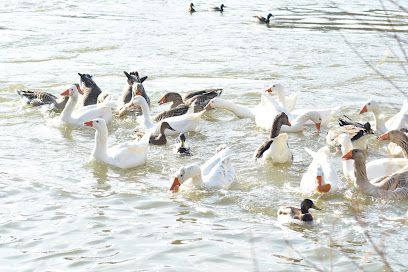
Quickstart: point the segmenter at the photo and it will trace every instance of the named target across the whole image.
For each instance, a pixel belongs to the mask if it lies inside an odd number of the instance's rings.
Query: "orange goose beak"
[[[368,112],[367,106],[365,105],[360,109],[359,114],[361,114],[367,112]]]
[[[352,150],[351,150],[340,158],[342,158],[342,160],[347,160],[352,159]]]
[[[158,103],[160,104],[158,105],[161,105],[167,102],[165,97],[163,97],[165,96],[161,97]]]
[[[63,96],[68,96],[69,94],[69,89],[66,90],[59,95]]]
[[[288,122],[288,126],[291,126],[291,124],[289,120]]]
[[[272,88],[271,87],[267,89],[266,88],[265,92],[270,93],[272,93]]]
[[[322,184],[322,176],[317,176],[316,179],[316,188],[317,192],[321,193],[325,193],[330,191],[331,187],[331,185],[327,183],[326,184]]]
[[[377,139],[380,141],[389,140],[389,133],[387,132],[379,136],[378,137]]]
[[[88,122],[84,122],[84,126],[92,127],[93,125],[93,121],[86,121]]]
[[[172,184],[170,188],[170,191],[175,192],[177,192],[180,185],[180,183],[177,177],[175,177]]]

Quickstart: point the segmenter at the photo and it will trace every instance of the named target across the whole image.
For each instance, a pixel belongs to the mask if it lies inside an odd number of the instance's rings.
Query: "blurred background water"
[[[118,95],[126,81],[123,70],[135,69],[149,77],[144,85],[153,102],[151,110],[155,113],[165,109],[156,103],[164,91],[219,87],[224,89],[223,98],[242,104],[257,105],[261,91],[279,81],[290,91],[300,91],[297,108],[342,107],[340,112],[363,121],[372,120],[370,113],[359,117],[357,111],[369,97],[382,101],[385,115],[390,116],[401,108],[403,95],[367,66],[344,40],[353,45],[365,59],[403,90],[407,84],[404,56],[391,30],[406,38],[408,27],[408,14],[389,2],[385,10],[380,1],[363,1],[341,2],[304,0],[282,1],[223,1],[227,8],[223,14],[208,11],[209,7],[222,4],[214,1],[194,1],[197,12],[191,15],[187,11],[189,1],[113,1],[39,0],[2,2],[0,9],[0,245],[0,271],[210,271],[252,271],[355,270],[359,267],[367,271],[382,271],[385,267],[362,231],[367,231],[375,242],[385,246],[389,260],[395,270],[403,270],[408,264],[406,257],[408,233],[403,223],[382,220],[382,216],[403,216],[407,208],[406,203],[378,201],[358,193],[349,181],[345,193],[313,199],[324,210],[315,212],[316,225],[304,227],[279,225],[276,220],[277,206],[287,204],[298,205],[305,196],[299,192],[299,182],[311,159],[304,150],[305,145],[315,151],[325,144],[325,128],[319,136],[309,127],[303,133],[289,134],[289,143],[294,155],[293,166],[260,165],[252,161],[252,153],[269,133],[256,128],[251,120],[240,120],[223,110],[208,113],[197,132],[188,134],[188,141],[194,157],[180,158],[172,154],[173,137],[166,147],[151,147],[146,165],[130,170],[119,170],[88,160],[93,146],[94,130],[58,128],[51,124],[57,116],[22,104],[15,93],[15,89],[34,88],[58,93],[79,80],[77,73],[91,73],[102,90]],[[235,151],[234,164],[237,170],[237,182],[230,190],[213,192],[196,190],[172,194],[168,192],[172,175],[183,164],[206,161],[223,142],[232,145]],[[110,130],[110,144],[128,140],[137,123],[131,119],[115,120]],[[384,146],[373,138],[370,142],[371,158],[387,156]],[[254,21],[253,15],[266,16],[270,11],[274,16],[269,28]],[[341,165],[338,158],[336,166],[342,178]],[[363,225],[357,223],[355,216],[362,219]],[[359,206],[358,212],[353,212],[352,206]],[[337,122],[333,117],[330,127]]]

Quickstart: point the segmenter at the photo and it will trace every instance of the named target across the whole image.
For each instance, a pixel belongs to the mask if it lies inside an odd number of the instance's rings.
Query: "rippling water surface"
[[[172,154],[173,137],[167,147],[151,147],[146,165],[132,170],[119,170],[88,160],[93,144],[93,130],[61,128],[52,125],[56,115],[22,105],[14,91],[21,88],[36,88],[58,93],[79,79],[77,73],[90,73],[103,90],[118,94],[126,81],[122,71],[134,68],[149,76],[144,86],[152,100],[152,112],[163,110],[156,103],[164,90],[186,90],[215,87],[224,88],[223,98],[247,105],[257,105],[261,91],[275,82],[283,83],[290,91],[301,91],[297,107],[342,107],[337,116],[344,113],[361,120],[372,120],[372,115],[357,116],[358,107],[370,96],[384,103],[384,112],[388,117],[400,108],[403,95],[359,59],[344,39],[354,46],[373,66],[404,90],[408,82],[398,45],[392,37],[391,28],[405,38],[408,31],[408,14],[389,4],[386,11],[378,1],[355,1],[337,5],[330,1],[297,0],[293,1],[223,1],[227,8],[223,15],[205,10],[219,2],[194,2],[200,12],[190,15],[187,11],[188,1],[109,1],[5,1],[0,9],[0,213],[0,269],[4,271],[48,271],[289,271],[316,270],[355,271],[358,266],[367,271],[380,271],[385,267],[362,231],[367,230],[375,244],[385,245],[389,261],[397,271],[408,265],[406,256],[408,240],[406,224],[383,220],[382,216],[404,216],[408,203],[377,201],[358,193],[348,181],[348,190],[334,196],[312,197],[323,210],[314,212],[316,225],[303,227],[281,225],[276,222],[277,206],[285,204],[298,205],[304,197],[298,190],[301,177],[311,160],[304,150],[305,145],[315,151],[325,144],[326,129],[316,136],[310,126],[302,133],[288,135],[294,155],[293,166],[258,165],[250,159],[256,147],[268,136],[268,132],[257,129],[251,120],[239,119],[224,111],[214,111],[207,114],[197,132],[188,135],[188,142],[195,155],[190,158],[178,158]],[[228,191],[209,191],[193,190],[172,194],[168,192],[171,176],[180,166],[209,158],[217,146],[224,143],[232,145],[235,151],[234,164],[237,170],[237,183]],[[113,144],[128,140],[137,122],[131,119],[113,121],[109,142]],[[251,16],[259,14],[265,16],[270,10],[275,16],[269,28],[255,22]],[[375,152],[372,158],[387,156],[385,148],[372,138],[369,148]],[[338,158],[336,165],[341,178],[341,164]],[[353,215],[352,202],[360,209]],[[357,223],[355,215],[363,221],[362,225]],[[330,127],[337,122],[333,117]]]

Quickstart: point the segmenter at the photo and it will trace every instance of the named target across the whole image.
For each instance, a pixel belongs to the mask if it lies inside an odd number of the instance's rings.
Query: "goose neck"
[[[107,144],[108,134],[108,130],[105,126],[104,128],[97,128],[95,134],[95,143],[92,155],[97,159],[100,160],[104,161],[107,157]]]

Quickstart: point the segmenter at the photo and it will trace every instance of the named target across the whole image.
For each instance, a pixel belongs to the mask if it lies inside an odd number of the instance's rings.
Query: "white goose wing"
[[[388,120],[386,122],[386,124],[385,124],[388,130],[391,130],[403,128],[407,128],[408,122],[408,100],[405,100],[402,107],[400,111]]]
[[[297,92],[290,95],[289,95],[285,98],[286,108],[289,112],[293,111],[296,105],[298,94],[299,96],[299,92]]]
[[[203,180],[206,186],[206,187],[215,188],[227,188],[234,182],[235,178],[235,170],[232,165],[231,160],[229,156],[227,156],[219,160],[217,164],[213,166],[213,167],[207,175],[203,176]]]
[[[200,168],[201,168],[202,175],[205,176],[209,174],[215,166],[216,165],[224,158],[230,154],[231,148],[229,147],[223,149],[218,152],[212,157],[205,162]]]

